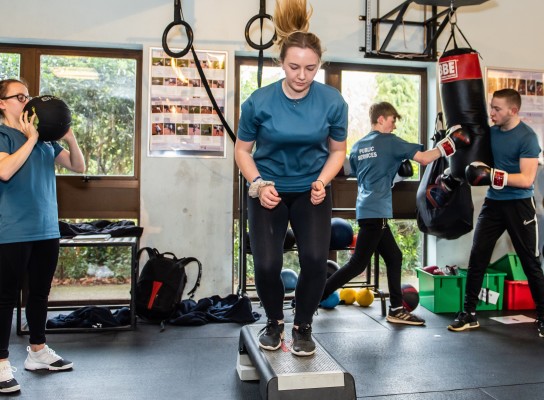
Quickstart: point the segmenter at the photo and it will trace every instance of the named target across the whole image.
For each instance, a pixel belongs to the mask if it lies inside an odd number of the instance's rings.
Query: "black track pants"
[[[313,315],[319,305],[325,284],[327,271],[327,261],[330,243],[332,206],[330,187],[324,201],[316,206],[310,202],[310,192],[296,193],[279,193],[282,200],[273,210],[264,209],[257,198],[248,198],[248,219],[250,243],[254,261],[256,290],[268,318],[279,320],[284,319],[283,310],[284,288],[280,275],[283,265],[283,244],[289,222],[295,235],[300,265],[300,272],[295,294],[296,304],[295,325],[312,322]]]
[[[388,224],[387,219],[377,218],[375,219],[362,219],[358,220],[360,229],[358,235],[354,253],[346,264],[331,276],[327,281],[323,296],[326,297],[336,290],[342,287],[352,279],[363,272],[369,264],[374,253],[377,251],[384,261],[386,265],[388,283],[390,295],[390,303],[392,307],[402,307],[401,277],[402,254],[396,242]]]
[[[530,290],[536,305],[537,313],[540,318],[544,318],[544,276],[539,258],[539,251],[537,247],[538,239],[538,230],[534,199],[530,198],[515,200],[499,201],[486,198],[477,221],[469,262],[469,266],[466,285],[465,311],[471,312],[475,311],[485,272],[489,264],[496,242],[503,233],[507,231],[527,277]]]
[[[28,279],[28,296],[25,309],[30,335],[29,340],[30,344],[40,344],[45,343],[45,327],[47,315],[47,303],[53,277],[57,264],[59,252],[59,238],[47,240],[4,244],[0,244],[0,359],[7,358],[9,354],[8,350],[14,309],[22,286],[23,278],[26,272]]]

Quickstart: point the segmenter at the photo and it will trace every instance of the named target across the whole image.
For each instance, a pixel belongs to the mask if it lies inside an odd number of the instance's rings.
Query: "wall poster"
[[[157,157],[225,157],[225,129],[208,96],[197,69],[191,52],[180,58],[171,58],[160,48],[150,48],[150,111],[148,156]],[[225,114],[226,86],[226,68],[227,52],[219,51],[197,51],[197,54],[215,99],[222,113]]]
[[[525,70],[502,68],[486,67],[487,93],[487,98],[490,103],[494,91],[506,88],[516,89],[520,94],[522,99],[522,103],[520,111],[520,117],[525,122],[537,133],[541,148],[544,149],[544,90],[543,86],[544,78],[544,71],[532,70]]]

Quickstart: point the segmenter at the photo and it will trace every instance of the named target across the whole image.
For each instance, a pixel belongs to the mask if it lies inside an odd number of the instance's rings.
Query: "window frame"
[[[134,149],[133,147],[134,164],[133,175],[121,176],[57,175],[57,196],[60,219],[134,219],[139,221],[140,217],[141,122],[142,116],[142,72],[143,54],[140,50],[39,45],[24,45],[0,44],[0,53],[20,53],[20,75],[27,83],[31,94],[39,94],[40,72],[40,55],[127,58],[134,59],[136,63],[136,80]]]

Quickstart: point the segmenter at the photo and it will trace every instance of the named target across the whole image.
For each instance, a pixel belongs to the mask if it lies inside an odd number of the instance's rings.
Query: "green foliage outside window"
[[[124,283],[130,280],[131,276],[131,249],[127,247],[61,247],[59,254],[59,260],[55,274],[56,282],[62,282],[67,281],[71,284],[77,283],[86,278],[90,278],[96,276],[96,272],[101,267],[108,267],[106,268],[114,274],[110,277],[114,279],[116,283]]]
[[[0,80],[8,79],[19,79],[20,63],[20,55],[12,53],[0,53]]]
[[[87,168],[86,175],[100,175],[117,176],[132,175],[134,171],[136,75],[136,61],[132,59],[123,59],[92,57],[56,56],[46,55],[41,57],[40,88],[40,95],[48,94],[54,95],[64,100],[72,110],[72,127],[85,158]],[[57,173],[70,173],[59,167]]]

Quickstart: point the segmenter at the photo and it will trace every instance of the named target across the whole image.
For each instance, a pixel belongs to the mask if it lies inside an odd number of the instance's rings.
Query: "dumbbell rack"
[[[240,172],[239,177],[239,258],[237,276],[238,274],[238,285],[236,293],[240,296],[247,296],[249,291],[256,291],[255,284],[249,285],[247,282],[247,256],[248,252],[247,243],[247,206],[247,195],[248,189],[247,182]],[[373,258],[373,268],[365,268],[366,275],[364,281],[350,282],[343,287],[366,288],[371,289],[376,295],[380,297],[382,315],[386,316],[386,294],[379,288],[379,254],[376,252]],[[353,211],[350,209],[340,208],[333,208],[333,213],[343,211]],[[328,258],[336,260],[336,251],[331,251]],[[293,248],[285,251],[296,251],[296,246]],[[350,246],[344,250],[354,250]]]

